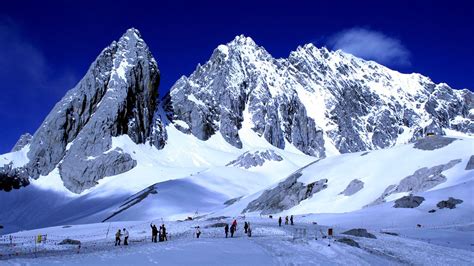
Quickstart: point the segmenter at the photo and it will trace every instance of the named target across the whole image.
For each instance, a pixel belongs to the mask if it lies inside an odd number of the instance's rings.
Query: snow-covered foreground
[[[0,247],[1,264],[16,265],[148,265],[154,264],[167,265],[324,265],[332,264],[345,265],[415,264],[420,265],[472,265],[474,260],[473,237],[474,224],[441,228],[418,228],[414,225],[410,228],[391,228],[390,232],[399,236],[384,234],[388,230],[367,228],[369,232],[375,235],[376,239],[365,238],[345,235],[341,233],[360,224],[360,220],[354,219],[349,216],[340,215],[331,219],[336,223],[344,222],[349,227],[334,227],[330,225],[319,225],[313,223],[323,217],[317,215],[306,215],[305,217],[295,216],[295,226],[287,225],[278,228],[277,220],[261,217],[247,218],[251,225],[253,234],[250,238],[243,234],[243,217],[238,217],[238,231],[235,237],[225,239],[223,227],[217,228],[211,226],[219,222],[231,223],[232,218],[226,218],[196,221],[165,222],[169,233],[169,241],[151,244],[149,222],[120,222],[56,227],[20,232],[12,235],[18,242],[23,238],[24,243],[12,247],[2,243]],[[115,247],[113,236],[117,229],[127,227],[130,232],[130,246]],[[80,249],[75,245],[56,245],[61,238],[70,238],[82,241]],[[39,234],[48,234],[46,243],[36,244],[36,254],[32,239]],[[345,237],[359,242],[360,248],[335,241]],[[200,240],[194,237],[195,226],[200,226],[202,234]],[[323,238],[329,227],[334,228],[334,236],[330,238]],[[463,243],[455,247],[450,246],[451,242]],[[6,253],[19,254],[9,256]]]

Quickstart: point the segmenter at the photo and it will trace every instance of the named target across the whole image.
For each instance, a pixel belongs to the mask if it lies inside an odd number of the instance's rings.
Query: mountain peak
[[[142,39],[141,34],[138,29],[131,27],[133,28],[129,28],[123,35],[122,38],[127,37],[135,39]]]
[[[232,41],[227,44],[230,46],[256,46],[256,44],[253,39],[242,34],[237,36],[232,40]]]

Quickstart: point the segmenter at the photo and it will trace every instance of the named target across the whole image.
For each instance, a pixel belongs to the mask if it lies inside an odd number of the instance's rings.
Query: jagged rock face
[[[454,199],[456,198],[449,197],[449,199],[448,200],[444,200],[437,203],[437,207],[440,209],[447,208],[452,209],[456,208],[456,205],[463,203],[463,200],[459,199]]]
[[[340,194],[342,194],[346,196],[350,196],[356,193],[362,189],[363,189],[364,186],[364,182],[357,179],[353,179],[348,185]]]
[[[114,175],[127,171],[134,167],[136,163],[130,156],[118,148],[112,149],[112,137],[127,134],[135,143],[143,143],[151,138],[156,138],[155,143],[160,143],[161,136],[156,136],[157,130],[153,127],[158,93],[159,73],[157,65],[148,48],[137,30],[131,28],[116,42],[105,48],[90,67],[84,78],[55,106],[33,137],[28,155],[30,162],[28,166],[30,175],[34,178],[47,174],[59,164],[60,174],[65,186],[70,190],[78,193],[95,185],[97,181],[105,176]]]
[[[265,162],[270,161],[281,161],[284,159],[274,151],[272,150],[266,150],[264,151],[246,152],[238,157],[237,159],[230,162],[225,166],[234,166],[241,167],[247,169],[258,166],[262,166]]]
[[[418,196],[408,195],[410,196],[405,196],[399,199],[395,200],[394,208],[415,208],[421,205],[425,198]]]
[[[429,167],[424,167],[415,171],[412,175],[406,177],[401,180],[398,185],[391,185],[387,187],[382,195],[378,198],[372,203],[366,206],[371,206],[379,204],[385,202],[385,198],[392,194],[404,192],[417,193],[426,191],[442,183],[446,182],[447,178],[441,173],[453,167],[457,164],[461,163],[462,159],[455,159],[457,160],[452,160],[445,164],[435,166],[428,168]]]
[[[474,155],[471,155],[469,160],[467,164],[466,165],[465,170],[474,170]]]
[[[244,119],[248,120],[251,128],[270,143],[279,148],[285,148],[285,141],[292,143],[305,153],[321,157],[325,155],[323,147],[324,142],[322,133],[312,118],[308,117],[306,108],[299,99],[296,91],[281,78],[285,70],[279,61],[272,58],[262,47],[258,47],[250,38],[240,36],[227,45],[220,45],[214,52],[210,60],[202,66],[198,66],[195,72],[189,77],[183,77],[172,87],[167,100],[172,111],[172,119],[184,121],[189,127],[180,129],[184,132],[190,133],[203,140],[220,131],[225,140],[236,147],[241,148],[242,144],[239,134]]]
[[[15,152],[20,150],[31,143],[32,138],[31,134],[27,133],[26,133],[24,134],[23,134],[14,146],[11,151],[11,152]]]
[[[264,191],[261,196],[249,203],[242,213],[248,212],[261,211],[261,214],[269,214],[278,213],[284,210],[287,210],[297,205],[302,201],[311,197],[315,194],[327,188],[328,179],[321,179],[315,182],[306,185],[298,180],[302,175],[301,171],[305,168],[302,168],[281,182],[274,188]]]
[[[285,148],[285,140],[307,154],[323,157],[325,153],[325,139],[343,153],[390,147],[399,142],[409,140],[413,141],[427,133],[444,134],[443,129],[447,128],[474,134],[474,94],[468,90],[454,90],[445,84],[435,84],[429,79],[418,74],[402,74],[370,61],[360,59],[340,51],[330,52],[324,48],[319,49],[310,44],[298,48],[285,59],[275,59],[263,48],[256,45],[250,38],[239,36],[231,42],[216,49],[208,62],[200,66],[188,77],[182,77],[172,88],[168,96],[169,110],[173,109],[172,119],[184,121],[188,126],[179,129],[204,140],[219,131],[228,142],[237,147],[242,147],[239,130],[245,123],[275,146]]]
[[[4,191],[8,192],[14,189],[18,189],[25,186],[29,185],[29,180],[27,171],[23,168],[14,168],[12,163],[4,165],[0,168],[0,191]]]

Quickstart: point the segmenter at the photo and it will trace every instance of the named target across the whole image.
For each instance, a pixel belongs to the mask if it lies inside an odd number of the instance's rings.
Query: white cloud
[[[402,45],[401,41],[395,38],[388,36],[381,32],[371,30],[364,28],[357,27],[355,28],[347,29],[335,34],[328,39],[327,45],[335,50],[339,49],[343,51],[368,60],[373,60],[385,65],[398,66],[408,66],[411,64],[410,59],[410,52]]]

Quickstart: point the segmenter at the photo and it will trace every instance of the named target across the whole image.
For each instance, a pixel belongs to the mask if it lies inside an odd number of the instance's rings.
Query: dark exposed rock
[[[239,197],[227,200],[228,201],[224,202],[225,203],[223,204],[228,206],[234,204],[234,203],[239,201],[242,197],[243,196]]]
[[[385,231],[381,231],[382,234],[385,234],[393,236],[399,236],[399,234],[397,233]]]
[[[471,155],[469,160],[466,166],[465,170],[474,170],[474,155]]]
[[[445,147],[450,144],[456,140],[455,138],[452,138],[440,136],[434,135],[436,136],[430,136],[417,140],[414,145],[414,148],[422,150],[426,150],[429,151],[439,149]]]
[[[266,151],[247,152],[241,155],[235,160],[234,160],[230,162],[225,166],[233,166],[242,167],[246,169],[248,169],[252,167],[261,166],[267,161],[281,161],[284,159],[274,151],[272,150],[264,150]]]
[[[28,185],[29,185],[29,177],[27,171],[23,168],[13,168],[13,162],[0,167],[0,191],[2,190],[8,192],[14,189],[19,189]]]
[[[376,239],[375,235],[368,233],[366,229],[359,228],[357,229],[352,229],[342,233],[342,234],[355,236],[358,237],[362,237]]]
[[[450,199],[441,201],[437,204],[437,207],[441,209],[446,208],[452,209],[456,208],[457,203],[458,204],[460,204],[464,201],[463,200],[457,199],[450,197],[448,198]]]
[[[425,167],[417,170],[411,175],[402,179],[398,185],[391,185],[387,187],[383,194],[372,203],[366,206],[371,206],[385,202],[385,198],[390,195],[395,193],[406,192],[414,193],[423,192],[428,190],[446,181],[446,177],[441,173],[453,167],[462,161],[461,159],[455,159],[457,160],[452,160],[445,164],[434,166],[429,168]]]
[[[345,190],[340,193],[346,196],[350,196],[356,193],[361,190],[364,186],[364,182],[361,181],[357,179],[353,179],[348,185]]]
[[[11,151],[13,152],[21,150],[24,147],[30,144],[32,139],[32,138],[31,134],[27,133],[26,133],[24,134],[23,134],[14,146],[12,150]]]
[[[342,238],[335,241],[342,243],[355,247],[360,248],[360,245],[354,240],[349,238],[343,237],[345,238]]]
[[[81,245],[81,241],[67,238],[67,239],[62,240],[58,245]]]
[[[415,208],[419,206],[425,200],[423,197],[410,195],[409,196],[405,196],[401,198],[396,200],[394,206],[392,207],[397,208]]]
[[[297,205],[302,201],[311,197],[316,193],[327,188],[328,179],[321,179],[315,182],[306,185],[298,181],[298,178],[302,175],[301,171],[308,166],[306,166],[291,175],[283,181],[278,184],[275,188],[264,191],[260,197],[249,203],[247,207],[243,211],[243,213],[257,211],[261,211],[261,214],[269,214],[281,212]],[[309,165],[316,163],[314,162]]]

